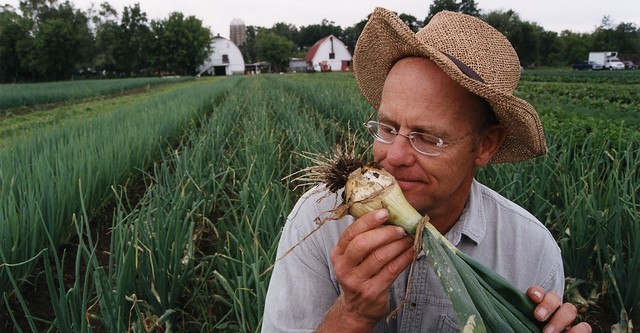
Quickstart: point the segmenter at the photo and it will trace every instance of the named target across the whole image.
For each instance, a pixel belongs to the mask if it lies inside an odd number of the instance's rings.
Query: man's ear
[[[488,129],[483,130],[483,134],[480,139],[477,146],[476,156],[475,163],[477,167],[482,167],[486,166],[497,151],[499,147],[504,140],[506,136],[506,131],[500,124],[490,126]]]

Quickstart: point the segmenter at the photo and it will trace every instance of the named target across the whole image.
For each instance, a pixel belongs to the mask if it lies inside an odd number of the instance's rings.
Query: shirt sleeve
[[[307,192],[298,202],[288,217],[282,233],[277,252],[277,260],[274,266],[266,297],[262,332],[310,332],[315,331],[338,296],[339,288],[330,264],[329,254],[342,231],[333,224],[340,221],[329,220],[320,226],[320,222],[327,217],[329,208],[323,211],[324,204],[319,204],[314,196]]]
[[[563,260],[558,247],[555,242],[548,242],[545,252],[549,252],[548,257],[542,260],[548,262],[547,272],[546,276],[544,276],[539,285],[548,292],[550,291],[554,291],[563,297],[565,285],[564,271]]]

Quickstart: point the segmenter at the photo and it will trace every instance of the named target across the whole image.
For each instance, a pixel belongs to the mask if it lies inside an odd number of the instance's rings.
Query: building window
[[[229,62],[229,58],[227,54],[223,54],[222,57],[222,62],[226,64],[230,63]]]
[[[335,59],[335,53],[331,52],[330,54],[329,52],[329,59]]]

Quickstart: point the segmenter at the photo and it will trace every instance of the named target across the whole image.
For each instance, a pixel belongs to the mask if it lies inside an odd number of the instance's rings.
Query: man
[[[476,169],[491,163],[522,161],[545,154],[547,149],[539,119],[533,107],[512,94],[519,80],[519,61],[515,52],[504,36],[477,18],[453,12],[440,12],[416,35],[394,14],[379,7],[371,16],[357,43],[354,58],[356,82],[362,94],[377,111],[377,119],[367,122],[367,128],[374,138],[373,153],[375,161],[396,177],[408,201],[422,214],[427,214],[437,229],[459,248],[505,277],[538,304],[535,313],[537,319],[546,323],[545,332],[558,332],[571,325],[576,315],[575,306],[561,303],[564,275],[560,252],[552,236],[534,216],[473,179]],[[263,332],[456,332],[460,330],[450,303],[423,253],[418,258],[407,302],[388,323],[383,319],[404,300],[408,279],[408,269],[414,254],[411,240],[400,227],[383,225],[389,215],[385,209],[372,212],[356,220],[349,218],[327,222],[314,234],[315,221],[328,217],[341,199],[312,190],[302,197],[289,215],[278,250],[278,257],[299,243],[297,247],[275,265],[265,305]],[[571,332],[590,332],[590,325],[583,323],[572,328]]]

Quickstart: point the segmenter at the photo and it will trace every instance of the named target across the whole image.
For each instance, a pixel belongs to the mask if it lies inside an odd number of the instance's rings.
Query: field
[[[29,98],[30,84],[11,88],[20,91],[20,104],[5,108],[0,123],[0,288],[3,298],[0,307],[0,331],[65,332],[259,332],[264,300],[281,227],[294,202],[304,190],[288,176],[311,163],[299,154],[326,152],[355,131],[360,142],[368,142],[360,127],[373,111],[359,95],[350,73],[184,79],[156,86],[148,84],[121,91],[89,92],[77,97],[52,101],[40,97],[43,86],[34,86],[33,98]],[[640,181],[637,166],[640,142],[640,72],[584,72],[526,71],[516,94],[530,101],[540,112],[550,150],[548,156],[524,163],[490,166],[478,172],[478,179],[528,209],[550,228],[563,252],[567,282],[565,298],[578,306],[581,319],[589,321],[597,332],[610,332],[613,324],[621,332],[633,332],[629,325],[640,323]]]

